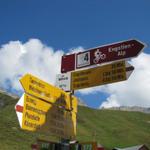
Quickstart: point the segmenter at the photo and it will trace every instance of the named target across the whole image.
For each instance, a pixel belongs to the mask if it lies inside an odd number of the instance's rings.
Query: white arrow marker
[[[19,121],[20,127],[22,127],[22,121],[23,113],[24,99],[24,93],[21,98],[19,100],[15,106],[16,113]]]

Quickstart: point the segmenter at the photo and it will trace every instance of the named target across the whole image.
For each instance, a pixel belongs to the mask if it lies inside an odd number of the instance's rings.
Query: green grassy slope
[[[82,141],[91,141],[95,140],[102,144],[102,145],[108,149],[115,147],[122,147],[135,145],[140,144],[147,144],[150,148],[150,114],[146,114],[137,112],[128,112],[108,110],[96,110],[80,106],[79,108],[77,120],[78,121],[77,128],[77,140]],[[28,132],[29,131],[24,131],[20,129],[14,107],[17,101],[7,96],[0,94],[0,101],[4,101],[5,105],[2,107],[0,107],[0,150],[26,150],[30,149],[30,145],[36,141],[36,138],[51,140],[58,140],[45,134]]]
[[[127,112],[123,111],[103,110],[95,110],[88,108],[83,107],[79,107],[78,124],[78,139],[83,140],[83,139],[87,140],[92,139],[97,141],[103,145],[108,149],[115,147],[124,147],[142,144],[147,144],[150,148],[150,114],[146,114],[138,112]]]

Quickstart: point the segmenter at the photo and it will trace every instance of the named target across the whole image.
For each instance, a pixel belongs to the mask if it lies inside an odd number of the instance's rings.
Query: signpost
[[[128,63],[124,61],[119,61],[121,62],[118,62],[102,66],[100,66],[95,68],[85,69],[87,70],[76,71],[71,73],[71,90],[76,90],[91,87],[101,85],[108,84],[116,82],[123,81],[128,79],[130,74],[131,74],[134,68],[133,66],[132,66]]]
[[[67,111],[64,109],[57,106],[44,101],[37,98],[33,96],[27,94],[23,94],[21,101],[23,100],[23,104],[22,106],[18,103],[15,108],[17,112],[21,113],[20,117],[17,113],[17,116],[18,116],[20,125],[22,129],[30,131],[37,131],[46,132],[50,134],[50,135],[54,135],[63,138],[69,138],[74,139],[76,134],[76,116],[77,110],[76,108],[71,111]],[[21,107],[21,111],[20,109]]]
[[[124,60],[138,56],[139,54],[146,46],[145,44],[137,40],[132,39],[134,40],[129,40],[121,42],[115,43],[116,44],[111,44],[104,46],[99,47],[90,49],[86,51],[75,54],[67,55],[62,56],[61,71],[63,73],[86,67],[98,64],[106,63],[111,62],[122,60]]]
[[[19,121],[21,128],[26,130],[33,131],[38,131],[47,132],[51,135],[54,135],[62,138],[69,139],[75,139],[76,131],[76,125],[77,103],[77,98],[74,96],[70,95],[70,93],[67,93],[62,90],[47,83],[30,74],[26,74],[26,75],[22,77],[20,81],[26,93],[24,94],[18,102],[15,107]]]
[[[127,80],[134,69],[135,68],[128,63],[128,62],[123,61],[119,61],[113,63],[101,66],[96,67],[94,68],[86,69],[78,71],[70,72],[72,73],[67,73],[68,78],[65,78],[66,74],[60,74],[59,77],[63,77],[67,80],[64,82],[60,82],[63,80],[57,80],[57,84],[59,85],[63,84],[63,88],[64,87],[67,87],[67,90],[71,91],[72,90],[77,90],[85,88],[107,84],[123,81]],[[68,76],[69,75],[71,76]]]
[[[42,131],[50,133],[50,135],[54,135],[67,140],[74,140],[76,135],[76,126],[77,104],[77,98],[71,94],[76,90],[107,84],[123,81],[127,80],[133,71],[134,67],[124,60],[138,56],[141,51],[147,46],[140,41],[132,39],[134,40],[129,40],[95,48],[82,52],[76,54],[66,55],[62,56],[61,73],[66,73],[57,75],[56,80],[56,87],[49,84],[43,81],[32,75],[27,74],[20,79],[20,81],[25,91],[25,93],[18,102],[15,107],[21,128],[26,130],[33,131]],[[87,150],[96,150],[96,143],[83,143],[81,146],[82,149]],[[79,69],[90,66],[95,66],[97,67],[84,70],[75,71],[73,70]],[[109,63],[109,64],[101,66],[97,66],[95,65]]]
[[[34,76],[30,74],[27,74],[21,78],[20,81],[26,93],[32,95],[36,97],[38,97],[38,98],[50,103],[51,104],[55,103],[55,105],[59,105],[60,106],[65,107],[65,109],[71,109],[70,106],[70,97],[69,93],[67,93],[64,91],[47,83],[47,82],[41,80]],[[74,97],[73,97],[74,99],[76,98]]]
[[[31,131],[35,131],[39,129],[40,131],[41,126],[44,125],[44,124],[46,120],[46,115],[50,109],[51,109],[52,105],[44,101],[38,99],[32,96],[25,94],[24,95],[24,105],[23,110],[22,127],[23,129]]]

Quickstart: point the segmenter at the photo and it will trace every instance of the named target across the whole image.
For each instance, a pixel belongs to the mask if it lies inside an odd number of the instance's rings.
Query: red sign
[[[99,47],[87,50],[88,51],[81,52],[76,54],[66,55],[62,56],[61,71],[63,73],[77,69],[84,68],[82,67],[87,67],[93,65],[99,64],[116,61],[119,60],[123,60],[131,58],[138,56],[141,51],[145,48],[145,44],[137,40],[127,40],[129,41],[125,41],[117,43]]]
[[[62,56],[61,69],[61,71],[62,73],[70,71],[75,70],[75,54],[70,54],[72,55],[66,55]]]

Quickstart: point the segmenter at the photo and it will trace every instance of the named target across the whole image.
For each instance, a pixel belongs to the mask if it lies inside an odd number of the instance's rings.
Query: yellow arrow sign
[[[52,105],[46,102],[39,100],[36,98],[26,94],[24,94],[24,102],[23,111],[22,124],[22,128],[30,131],[37,131],[35,130],[40,129],[40,125],[41,127],[45,122],[46,118],[46,114],[48,111],[52,106]]]
[[[32,75],[28,74],[27,74],[21,78],[20,81],[26,93],[27,93],[34,96],[44,100],[50,103],[55,103],[55,104],[60,106],[66,109],[71,109],[70,101],[70,97],[69,93],[67,93],[64,91],[47,83],[48,82],[43,81]],[[72,101],[76,101],[76,99],[77,98],[73,97],[74,100]]]
[[[57,106],[46,102],[27,94],[24,94],[24,103],[23,110],[22,125],[22,129],[28,130],[31,131],[40,131],[49,133],[49,134],[57,136],[63,138],[69,138],[74,139],[76,134],[76,113],[74,112],[67,111],[64,109],[60,108]]]
[[[119,61],[121,62],[118,62],[98,67],[85,70],[77,71],[71,73],[71,89],[74,90],[86,88],[95,86],[107,84],[117,82],[126,80],[128,78],[127,71],[127,64],[129,68],[132,68],[128,70],[131,71],[134,69],[130,64],[129,64],[124,61]]]

